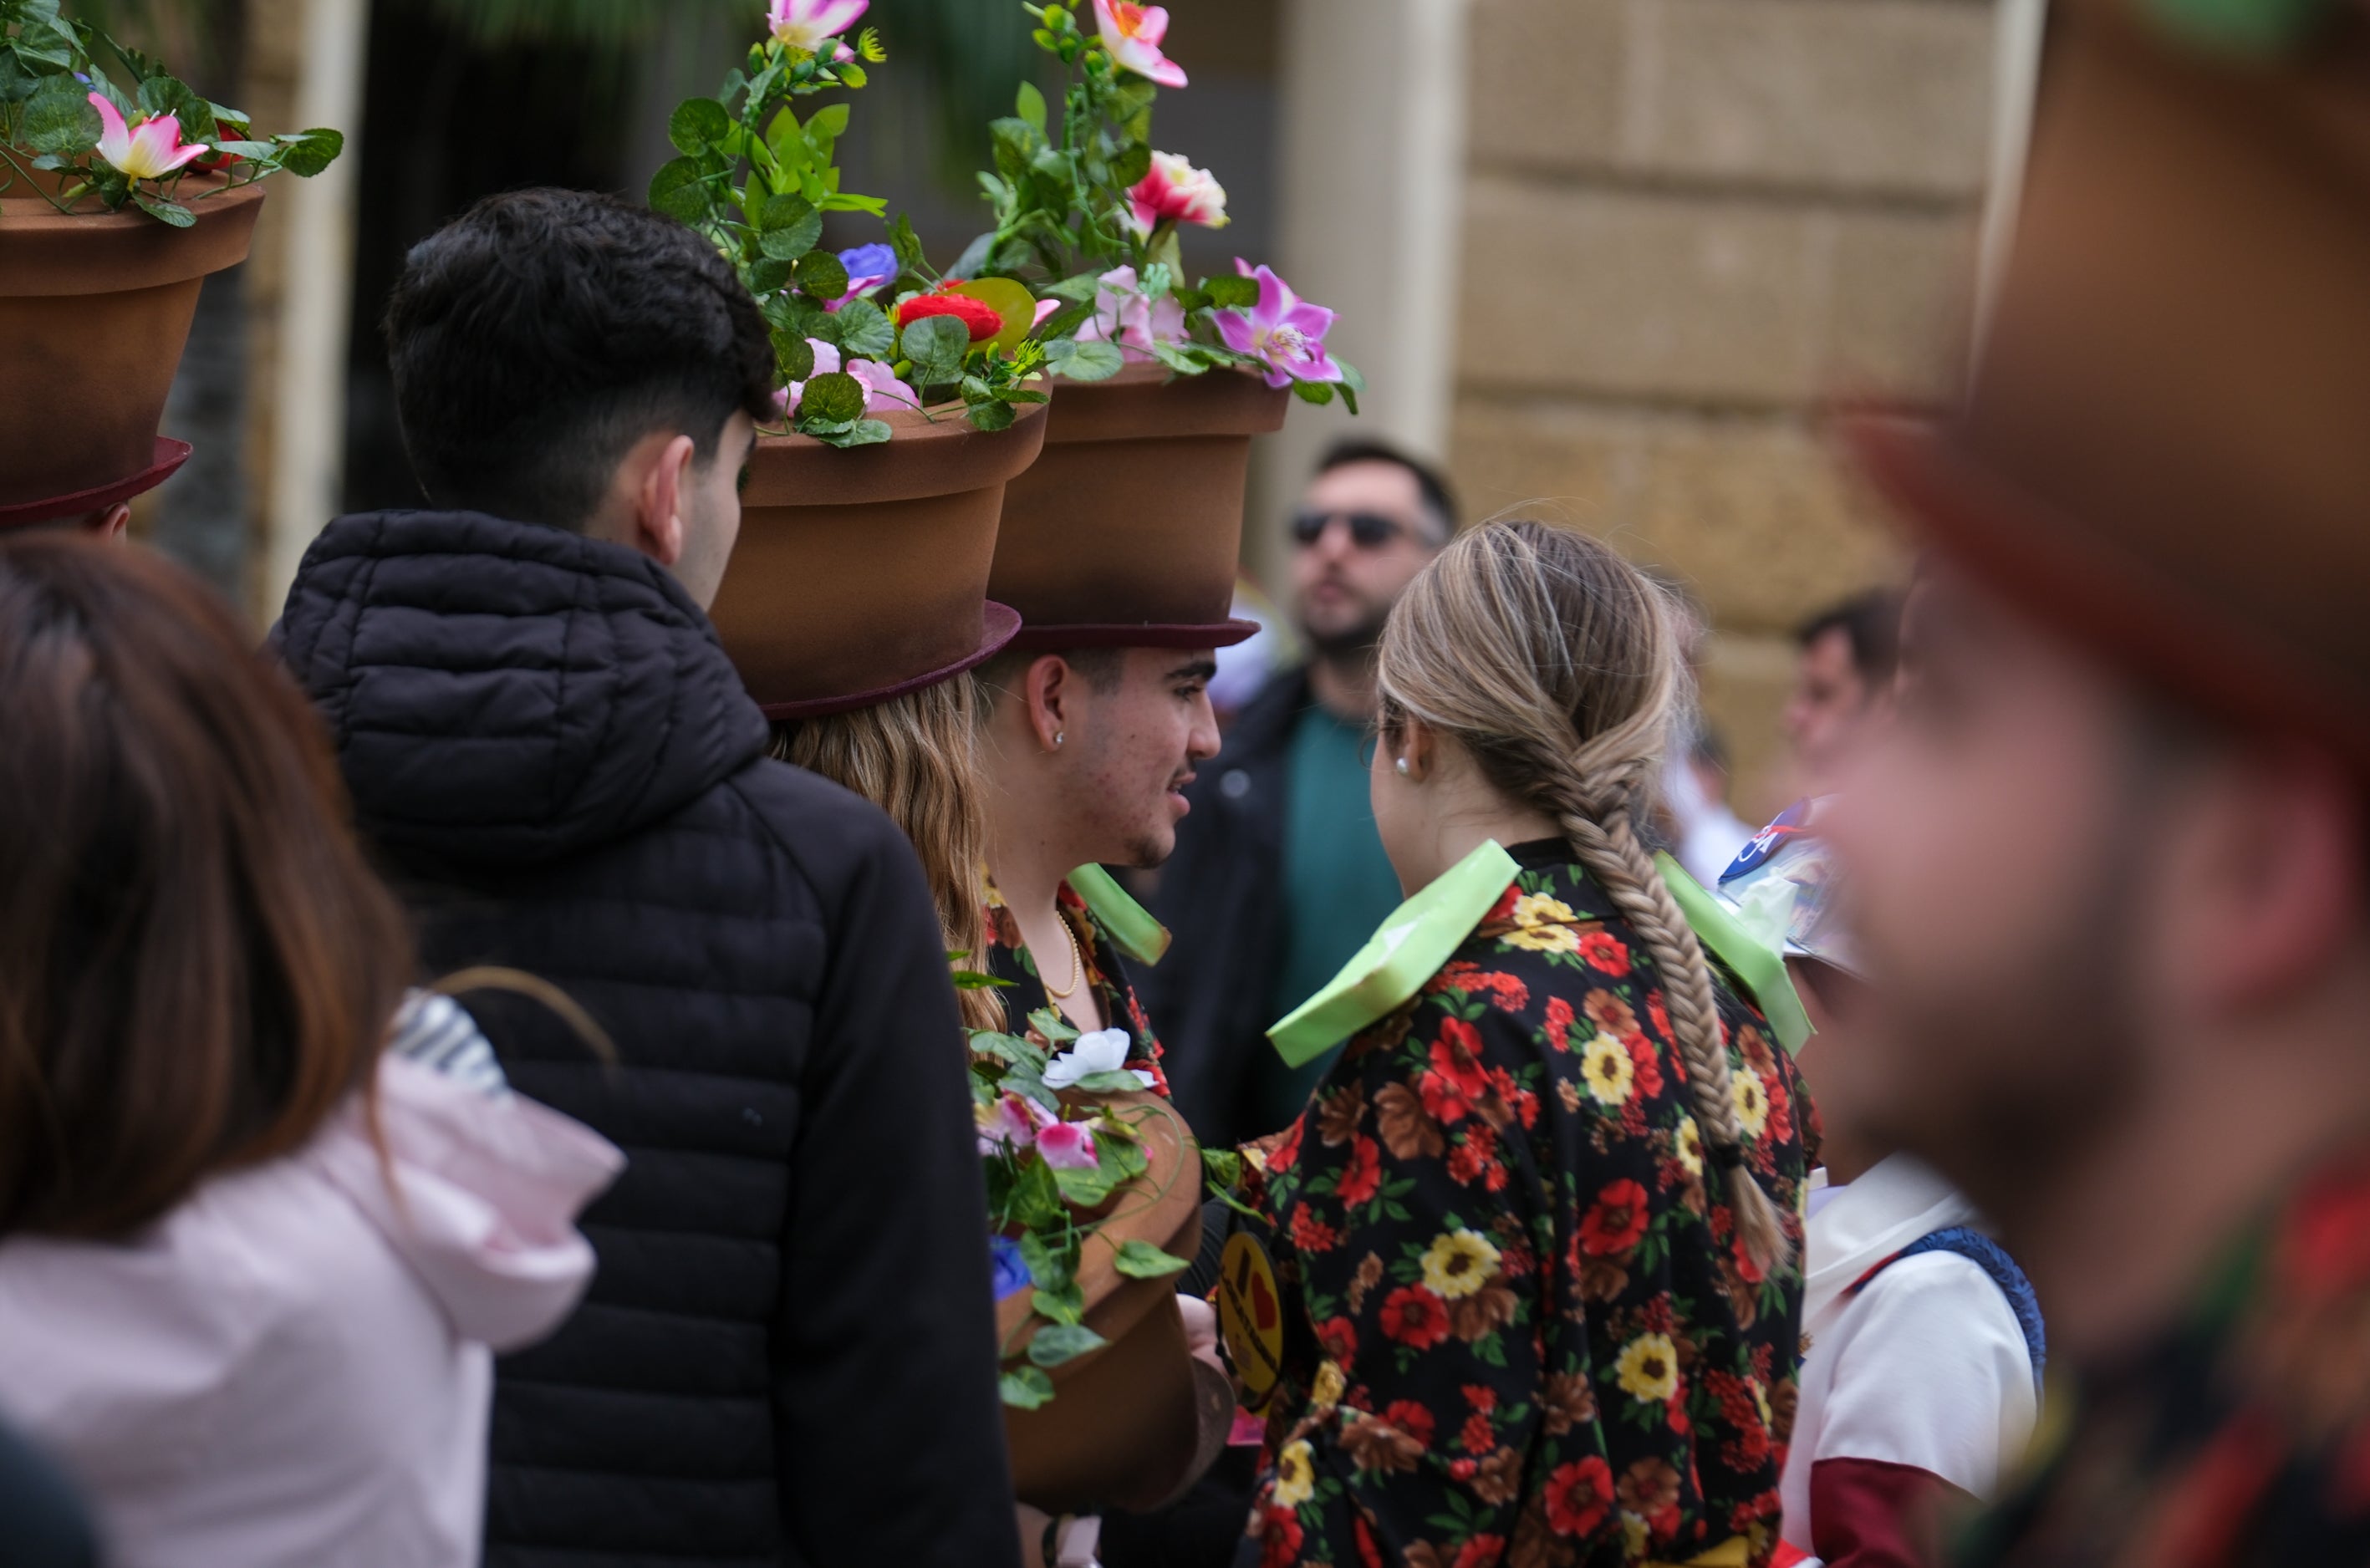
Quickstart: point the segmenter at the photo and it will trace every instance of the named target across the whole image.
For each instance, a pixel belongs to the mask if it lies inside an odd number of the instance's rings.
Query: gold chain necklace
[[[1039,978],[1041,985],[1049,996],[1058,1001],[1066,1001],[1078,990],[1084,979],[1084,956],[1074,930],[1067,920],[1061,917],[1057,910],[1057,919],[1067,939],[1074,961],[1073,979],[1066,989],[1057,990],[1051,985],[1050,978],[1041,970]]]

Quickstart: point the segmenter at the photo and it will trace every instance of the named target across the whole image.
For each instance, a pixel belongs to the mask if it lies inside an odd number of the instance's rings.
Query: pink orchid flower
[[[157,116],[143,121],[136,129],[129,127],[120,112],[105,95],[95,90],[86,96],[100,116],[103,130],[97,145],[100,157],[132,180],[161,179],[210,152],[206,143],[182,143],[177,115]]]
[[[1093,1139],[1084,1123],[1060,1122],[1039,1132],[1036,1142],[1037,1150],[1047,1165],[1054,1169],[1088,1170],[1098,1167],[1098,1156]]]
[[[1056,1126],[1056,1118],[1039,1104],[1008,1091],[989,1105],[975,1108],[979,1150],[983,1156],[1002,1151],[1019,1152],[1034,1145],[1040,1129]]]
[[[814,356],[813,375],[846,372],[866,386],[866,412],[870,413],[885,408],[919,408],[919,400],[886,363],[864,359],[844,360],[838,346],[811,338],[808,340]],[[805,381],[792,383],[777,395],[777,403],[787,412],[794,411],[803,395]]]
[[[1177,343],[1185,337],[1185,312],[1173,296],[1165,293],[1156,300],[1144,293],[1135,268],[1126,265],[1100,275],[1094,303],[1095,315],[1080,326],[1076,335],[1079,341],[1110,341],[1121,345],[1124,357],[1148,361],[1155,342]]]
[[[771,0],[767,23],[773,38],[788,46],[815,53],[857,22],[869,8],[869,0]],[[842,62],[853,58],[853,52],[843,44],[834,46],[834,60]]]
[[[1265,378],[1271,387],[1283,387],[1292,382],[1340,383],[1345,372],[1329,355],[1323,341],[1335,318],[1330,309],[1302,302],[1286,283],[1263,264],[1255,269],[1238,258],[1236,264],[1240,274],[1257,279],[1260,288],[1258,303],[1249,311],[1231,309],[1216,313],[1215,323],[1226,348],[1260,361],[1266,368]]]
[[[1181,155],[1153,153],[1151,171],[1130,190],[1131,225],[1139,237],[1148,237],[1156,224],[1165,220],[1217,229],[1228,223],[1225,192],[1209,170],[1194,168]]]
[[[1094,0],[1100,41],[1118,64],[1165,86],[1181,88],[1187,86],[1187,75],[1179,66],[1166,58],[1159,48],[1168,29],[1168,16],[1164,6],[1133,5],[1130,0]]]

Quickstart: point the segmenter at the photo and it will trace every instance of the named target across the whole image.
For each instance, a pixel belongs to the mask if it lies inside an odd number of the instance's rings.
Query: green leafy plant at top
[[[283,170],[303,177],[322,172],[343,150],[340,132],[320,128],[258,139],[247,116],[202,97],[154,60],[85,23],[63,17],[57,0],[0,0],[0,193],[36,192],[63,213],[115,212],[131,206],[168,225],[188,228],[195,220],[183,189],[194,177],[200,188],[190,200],[212,199]]]

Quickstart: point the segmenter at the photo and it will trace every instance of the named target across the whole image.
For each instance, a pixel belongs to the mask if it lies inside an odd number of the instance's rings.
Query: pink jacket
[[[357,1102],[297,1154],[213,1181],[148,1230],[121,1244],[18,1238],[0,1245],[0,1408],[65,1465],[99,1516],[113,1568],[450,1568],[479,1560],[492,1350],[520,1346],[553,1331],[574,1307],[594,1262],[572,1219],[623,1165],[612,1145],[569,1119],[520,1097],[495,1100],[416,1063],[388,1058],[379,1071],[377,1108],[387,1160],[369,1139]]]

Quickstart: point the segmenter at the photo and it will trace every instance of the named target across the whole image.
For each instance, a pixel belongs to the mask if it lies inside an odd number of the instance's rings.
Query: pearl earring
[[[1058,750],[1064,744],[1065,738],[1065,731],[1057,731],[1053,742],[1053,747]]]
[[[1395,762],[1396,772],[1403,777],[1410,776],[1409,763],[1406,757],[1402,756],[1397,759]]]

